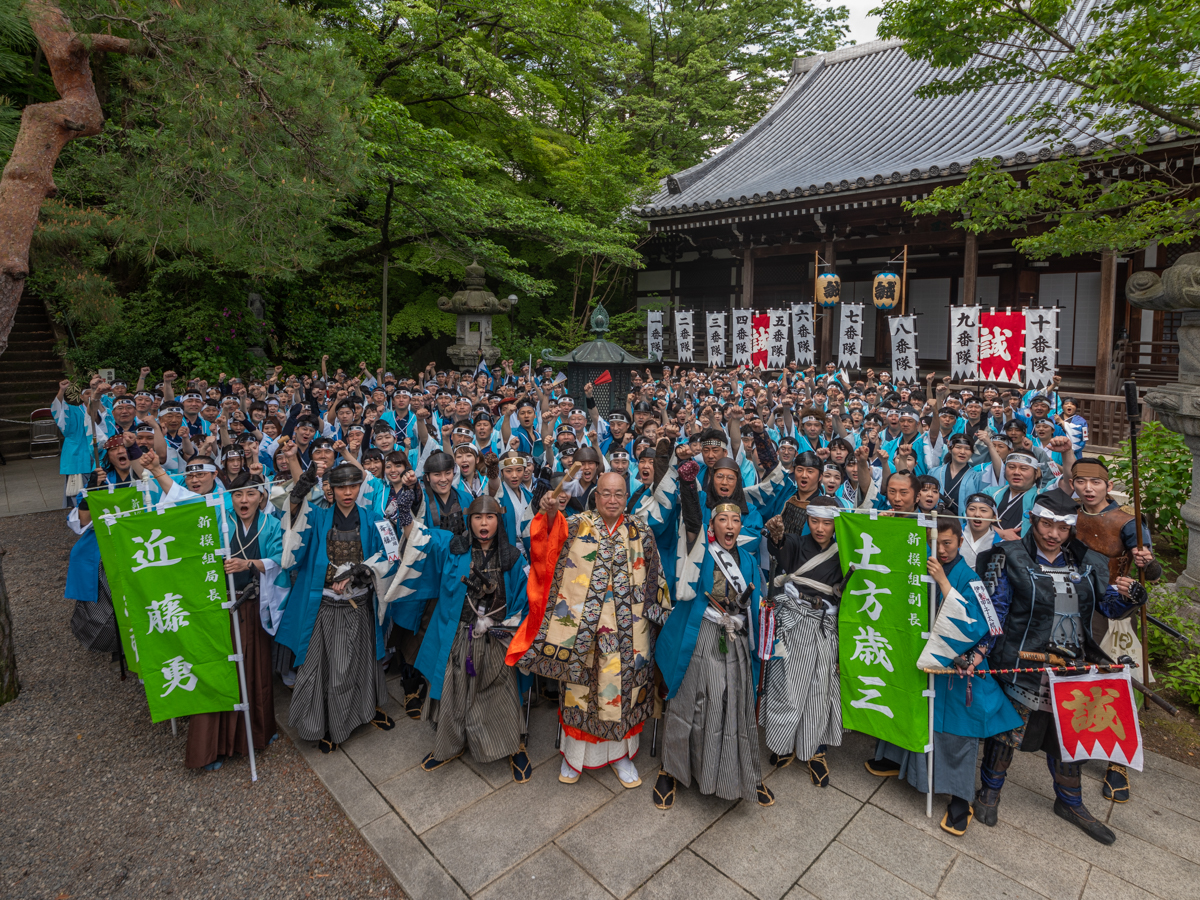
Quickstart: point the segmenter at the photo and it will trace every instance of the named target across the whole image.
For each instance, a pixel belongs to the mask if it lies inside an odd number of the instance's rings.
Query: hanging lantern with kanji
[[[881,272],[874,277],[872,297],[875,307],[881,310],[890,310],[896,307],[901,300],[902,286],[902,278],[894,272]]]
[[[832,307],[838,304],[841,291],[841,278],[835,273],[824,273],[818,275],[816,281],[816,301],[819,306],[826,307]]]

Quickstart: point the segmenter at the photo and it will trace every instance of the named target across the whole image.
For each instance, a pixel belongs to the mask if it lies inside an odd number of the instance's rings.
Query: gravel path
[[[74,540],[60,511],[0,519],[4,574],[12,601],[22,693],[16,701],[0,707],[0,898],[170,897],[179,898],[402,897],[385,868],[340,810],[285,735],[258,758],[258,783],[251,785],[247,760],[234,759],[212,774],[183,767],[186,726],[174,738],[169,723],[151,724],[141,685],[132,677],[122,683],[108,655],[83,651],[68,628],[73,606],[62,598],[68,554]]]

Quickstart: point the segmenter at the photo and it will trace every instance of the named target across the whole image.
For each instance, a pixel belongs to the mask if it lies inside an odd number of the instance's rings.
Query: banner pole
[[[928,750],[926,763],[927,767],[927,785],[926,810],[927,818],[932,818],[933,812],[934,780],[934,750],[935,688],[934,676],[931,672],[927,675],[928,717]],[[929,634],[933,633],[936,616],[936,584],[931,580],[929,587],[929,615],[928,626]],[[933,511],[932,515],[934,526],[933,534],[934,538],[931,544],[931,551],[936,557],[937,539],[937,512]]]
[[[234,637],[237,668],[242,699],[241,707],[244,717],[252,783],[257,781],[256,764],[247,683],[244,665],[244,654],[240,630],[241,612],[233,607],[236,602],[236,590],[232,573],[226,573],[226,580],[230,606],[231,624]],[[214,509],[219,518],[225,559],[230,559],[230,543],[227,517],[223,501],[215,505]]]

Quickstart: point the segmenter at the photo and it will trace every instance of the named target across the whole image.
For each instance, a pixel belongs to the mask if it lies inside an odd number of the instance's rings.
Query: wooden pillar
[[[1111,370],[1114,339],[1114,331],[1116,272],[1117,267],[1115,254],[1108,249],[1102,253],[1101,272],[1098,341],[1094,390],[1096,394],[1112,394],[1114,381]]]
[[[822,308],[821,313],[821,319],[819,335],[819,355],[815,361],[817,365],[818,372],[823,372],[825,363],[833,360],[832,344],[833,340],[833,308]],[[828,266],[828,272],[836,272],[836,249],[833,241],[826,241],[822,252],[823,260]]]
[[[963,258],[963,284],[959,304],[975,306],[977,302],[978,257],[977,236],[972,232],[967,232]]]
[[[742,309],[753,309],[754,297],[754,257],[752,248],[747,248],[743,255],[741,305]]]

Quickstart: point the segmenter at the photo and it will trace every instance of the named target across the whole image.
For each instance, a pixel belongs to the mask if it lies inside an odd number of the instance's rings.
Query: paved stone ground
[[[624,790],[610,769],[585,774],[575,786],[559,784],[553,707],[533,709],[529,754],[536,773],[525,786],[511,782],[507,760],[482,766],[465,756],[430,774],[417,766],[433,744],[428,726],[402,717],[400,683],[393,680],[391,712],[398,725],[391,733],[363,728],[329,756],[298,740],[297,747],[411,898],[430,898],[635,900],[750,900],[885,900],[889,898],[1048,898],[1052,900],[1181,900],[1200,897],[1200,770],[1148,753],[1145,773],[1133,773],[1134,801],[1120,806],[1100,799],[1101,766],[1088,764],[1084,801],[1119,834],[1114,847],[1103,847],[1053,815],[1050,777],[1042,755],[1017,754],[1003,795],[997,828],[974,824],[961,839],[945,833],[937,825],[948,798],[935,797],[935,819],[925,818],[925,797],[895,779],[880,780],[863,769],[874,740],[849,732],[842,747],[831,750],[832,786],[823,790],[810,785],[806,767],[796,764],[766,776],[778,800],[771,808],[704,797],[682,788],[671,812],[654,809],[651,792],[658,761],[650,757],[648,729],[637,762],[644,785]],[[287,694],[276,700],[281,724],[286,723]]]
[[[58,473],[59,459],[55,457],[39,459],[9,459],[6,465],[0,465],[0,517],[62,508],[63,502],[64,478]]]

